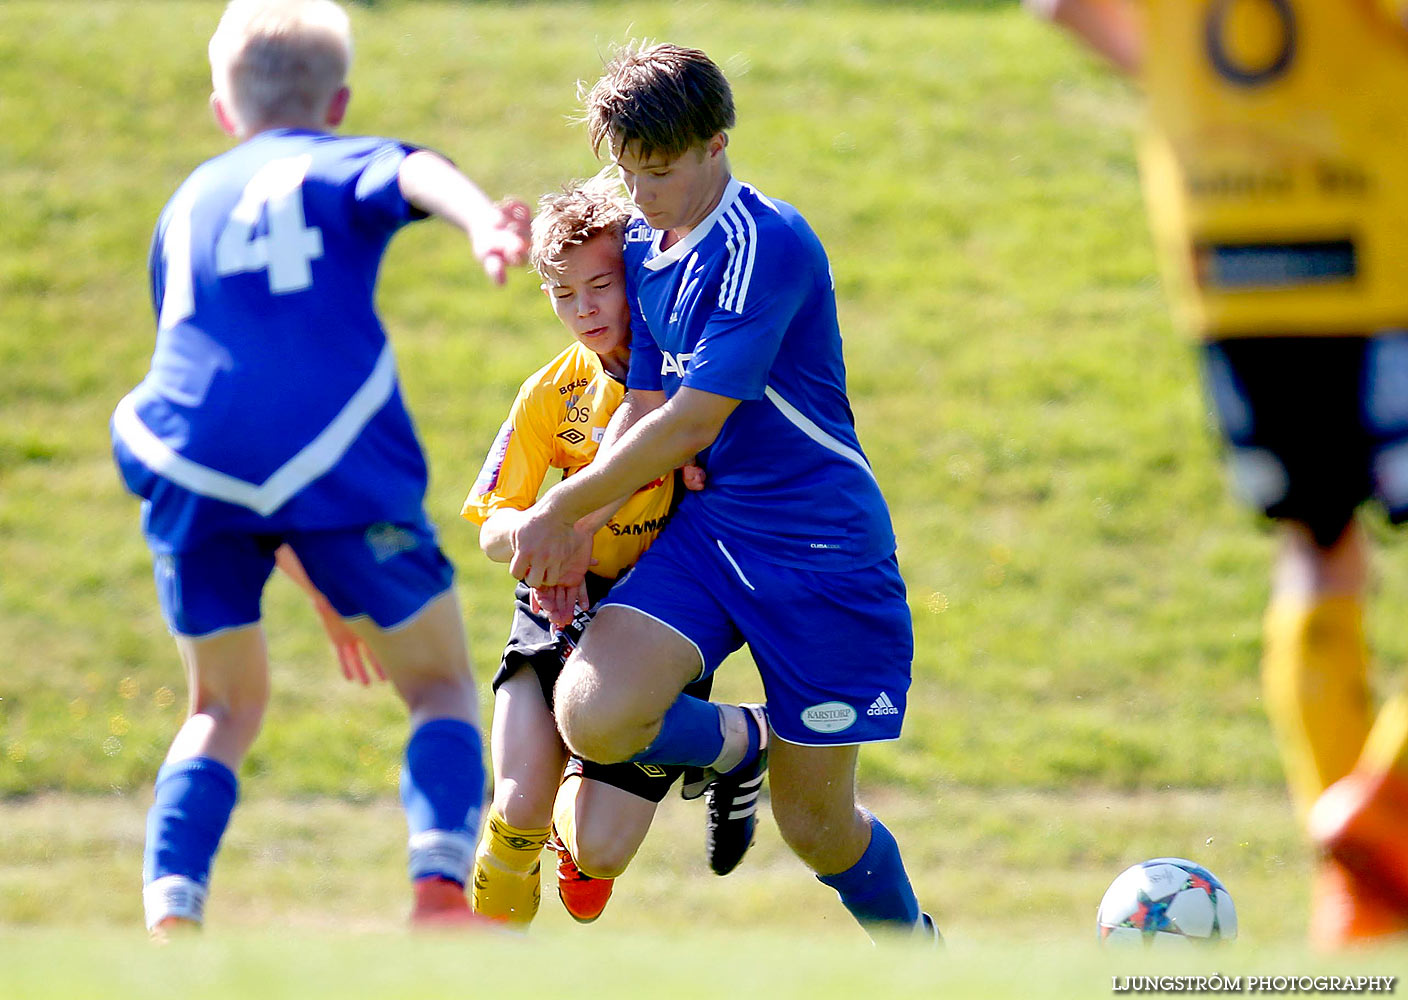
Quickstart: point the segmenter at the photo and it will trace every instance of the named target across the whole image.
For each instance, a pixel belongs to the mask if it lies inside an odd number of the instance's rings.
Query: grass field
[[[1138,97],[1009,2],[938,3],[369,3],[353,10],[358,47],[348,131],[395,134],[445,150],[490,191],[530,198],[597,169],[573,115],[577,80],[593,78],[611,44],[636,35],[700,45],[721,61],[735,85],[741,119],[729,149],[736,174],[802,209],[832,253],[859,431],[893,510],[916,623],[915,685],[904,740],[865,752],[865,793],[898,832],[918,889],[952,941],[945,963],[852,947],[864,939],[764,826],[754,858],[727,881],[703,876],[698,810],[672,801],[604,921],[579,930],[549,898],[532,941],[513,943],[546,989],[576,962],[596,993],[698,995],[716,985],[707,956],[685,943],[699,926],[762,934],[782,960],[749,966],[761,994],[814,996],[861,990],[999,996],[1108,994],[1108,960],[1091,951],[1091,914],[1105,884],[1128,863],[1161,853],[1197,857],[1230,884],[1243,915],[1239,963],[1301,962],[1308,855],[1295,834],[1259,702],[1257,643],[1270,539],[1226,497],[1188,345],[1170,328],[1145,231],[1132,152]],[[436,992],[477,981],[487,944],[410,942],[400,936],[403,835],[393,796],[405,717],[391,694],[342,685],[313,618],[291,586],[275,580],[266,601],[277,691],[264,734],[241,775],[243,804],[217,866],[207,940],[158,959],[137,947],[141,832],[151,779],[182,714],[183,678],[157,612],[134,502],[120,491],[107,451],[107,414],[144,371],[153,338],[144,267],[151,226],[164,200],[195,164],[225,148],[208,115],[204,47],[220,5],[172,0],[62,4],[9,0],[0,18],[0,647],[8,651],[0,692],[0,997],[170,993],[200,968],[210,995],[409,995],[412,969]],[[455,563],[479,674],[487,679],[507,626],[508,575],[485,561],[456,511],[517,386],[564,338],[526,273],[490,290],[449,228],[427,223],[397,237],[379,295],[433,470],[429,505]],[[1372,525],[1384,549],[1370,629],[1388,683],[1401,683],[1408,637],[1399,626],[1408,588],[1403,542]],[[720,672],[722,697],[756,695],[752,666],[743,657]]]

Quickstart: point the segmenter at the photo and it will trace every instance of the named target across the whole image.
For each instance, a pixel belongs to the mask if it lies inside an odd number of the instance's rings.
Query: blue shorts
[[[700,678],[709,676],[728,655],[746,643],[760,672],[773,731],[788,743],[815,746],[843,745],[894,740],[900,735],[911,678],[914,635],[905,589],[894,555],[859,571],[819,572],[778,565],[709,536],[682,508],[634,568],[621,578],[603,603],[630,606],[676,631],[698,650],[702,663]]]
[[[211,537],[193,550],[155,554],[155,579],[162,612],[172,633],[194,638],[259,622],[262,590],[275,565],[275,550],[284,542],[294,550],[314,584],[343,618],[368,617],[381,629],[391,629],[406,623],[435,598],[447,591],[453,583],[453,570],[428,522],[382,523],[359,527],[312,531],[290,531],[279,534],[228,534]]]

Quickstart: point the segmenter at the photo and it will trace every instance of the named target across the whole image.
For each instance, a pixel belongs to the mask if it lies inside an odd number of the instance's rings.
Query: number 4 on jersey
[[[323,244],[321,230],[306,225],[300,189],[312,160],[310,155],[269,162],[251,178],[218,239],[215,259],[217,275],[223,277],[239,273],[267,270],[270,291],[274,294],[285,294],[308,288],[312,282],[310,262],[322,256]],[[255,234],[262,217],[266,221],[265,234]]]
[[[306,224],[301,195],[302,185],[312,161],[308,155],[271,161],[252,176],[221,231],[215,249],[215,266],[218,277],[266,270],[271,294],[288,294],[312,286],[310,262],[323,256],[322,231]],[[191,266],[191,211],[194,193],[189,190],[173,207],[161,248],[166,263],[165,286],[159,321],[160,329],[169,329],[194,314]],[[262,219],[263,233],[257,231]]]

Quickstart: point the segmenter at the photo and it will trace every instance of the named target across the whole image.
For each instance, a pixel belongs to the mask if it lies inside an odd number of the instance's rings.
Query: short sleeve
[[[387,140],[362,154],[363,161],[357,170],[352,188],[352,205],[354,216],[360,225],[370,230],[393,231],[408,222],[426,217],[424,213],[407,202],[401,192],[399,178],[401,164],[417,147],[394,141]]]
[[[741,252],[731,257],[722,274],[718,303],[707,321],[690,360],[683,382],[684,386],[740,400],[761,399],[784,335],[814,286],[815,276],[790,231],[769,233],[757,243],[755,255]]]
[[[537,380],[530,380],[521,389],[485,460],[461,511],[463,518],[482,525],[495,511],[506,508],[525,510],[534,503],[552,462],[554,423],[547,412],[550,403]]]

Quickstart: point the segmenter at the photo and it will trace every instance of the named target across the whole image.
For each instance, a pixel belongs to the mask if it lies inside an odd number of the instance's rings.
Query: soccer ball
[[[1210,871],[1195,863],[1181,858],[1157,858],[1134,865],[1122,872],[1112,883],[1102,898],[1097,913],[1097,930],[1102,942],[1127,942],[1210,941],[1235,939],[1237,932],[1237,918],[1232,898],[1220,881]]]

